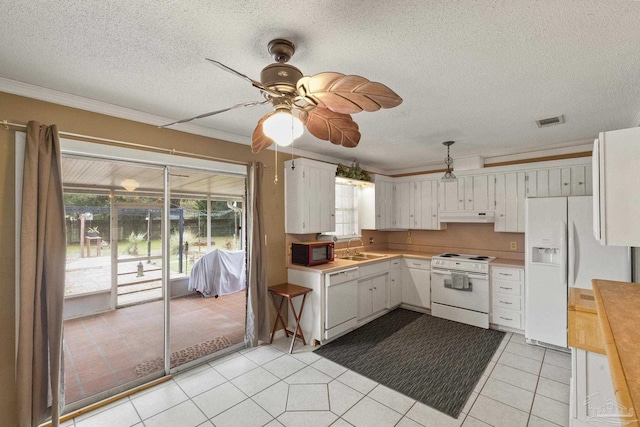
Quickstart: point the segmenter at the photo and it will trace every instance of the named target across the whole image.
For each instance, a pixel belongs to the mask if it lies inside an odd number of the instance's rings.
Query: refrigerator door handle
[[[568,276],[567,280],[568,282],[568,286],[571,287],[575,285],[576,254],[575,229],[575,225],[574,221],[571,221],[568,228]]]
[[[561,226],[560,233],[560,237],[561,245],[560,249],[562,253],[560,255],[561,262],[560,277],[560,283],[564,284],[564,286],[567,286],[567,264],[568,260],[567,251],[567,223],[563,221],[560,225]]]

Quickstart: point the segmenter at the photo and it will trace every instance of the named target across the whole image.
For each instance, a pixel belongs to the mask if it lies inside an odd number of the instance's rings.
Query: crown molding
[[[173,119],[71,94],[6,78],[0,77],[0,91],[61,105],[155,126],[159,126],[172,121]],[[534,150],[511,150],[484,157],[484,164],[498,163],[513,161],[526,161],[526,159],[574,153],[582,151],[591,150],[593,141],[576,141],[548,146]],[[178,131],[245,145],[251,145],[251,138],[190,123],[182,123],[174,125],[169,129]],[[428,173],[442,168],[442,162],[431,162],[419,167],[398,169],[383,169],[362,164],[360,165],[369,172],[387,175],[396,175],[422,173]],[[334,163],[349,163],[350,160],[333,157],[293,148],[279,151],[284,155],[291,153],[296,156]],[[634,121],[634,126],[640,126],[640,113]],[[275,146],[270,146],[269,150],[275,150]]]
[[[158,126],[174,121],[173,119],[103,102],[47,88],[0,77],[0,91],[74,108],[151,125]],[[251,139],[247,137],[212,129],[194,124],[184,123],[173,125],[170,129],[198,135],[247,145],[251,144]]]

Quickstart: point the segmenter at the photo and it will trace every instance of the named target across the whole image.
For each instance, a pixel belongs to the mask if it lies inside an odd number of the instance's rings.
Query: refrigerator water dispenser
[[[561,257],[560,259],[561,252],[559,248],[539,247],[533,247],[531,253],[532,259],[530,260],[534,263],[557,264],[559,265],[561,262]]]

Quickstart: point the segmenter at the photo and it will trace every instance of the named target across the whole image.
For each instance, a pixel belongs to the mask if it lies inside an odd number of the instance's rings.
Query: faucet
[[[351,242],[356,241],[356,240],[360,242],[361,246],[364,246],[364,244],[361,238],[352,238],[348,241],[347,246],[347,253],[351,255],[356,255],[357,253],[357,249],[355,253],[351,253],[351,247],[350,249]]]

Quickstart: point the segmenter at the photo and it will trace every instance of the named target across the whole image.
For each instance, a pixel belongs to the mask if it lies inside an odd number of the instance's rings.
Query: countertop
[[[612,380],[618,404],[625,408],[634,408],[634,420],[638,420],[640,405],[640,292],[640,285],[632,283],[601,280],[594,279],[592,283],[604,344],[609,362]],[[637,421],[626,425],[639,426]]]
[[[364,261],[355,261],[337,258],[333,262],[311,267],[302,266],[289,263],[286,267],[293,269],[305,271],[314,271],[320,273],[329,273],[351,267],[355,267],[401,257],[405,257],[431,260],[432,257],[440,254],[442,252],[423,252],[413,251],[391,250],[376,250],[374,251],[361,251],[364,253],[379,255],[384,255],[384,258],[375,259]],[[491,266],[524,268],[524,260],[518,260],[502,258],[498,258],[490,263]]]
[[[597,308],[593,290],[571,287],[569,291],[568,318],[568,336],[569,346],[571,347],[606,355],[606,351],[597,312]]]

